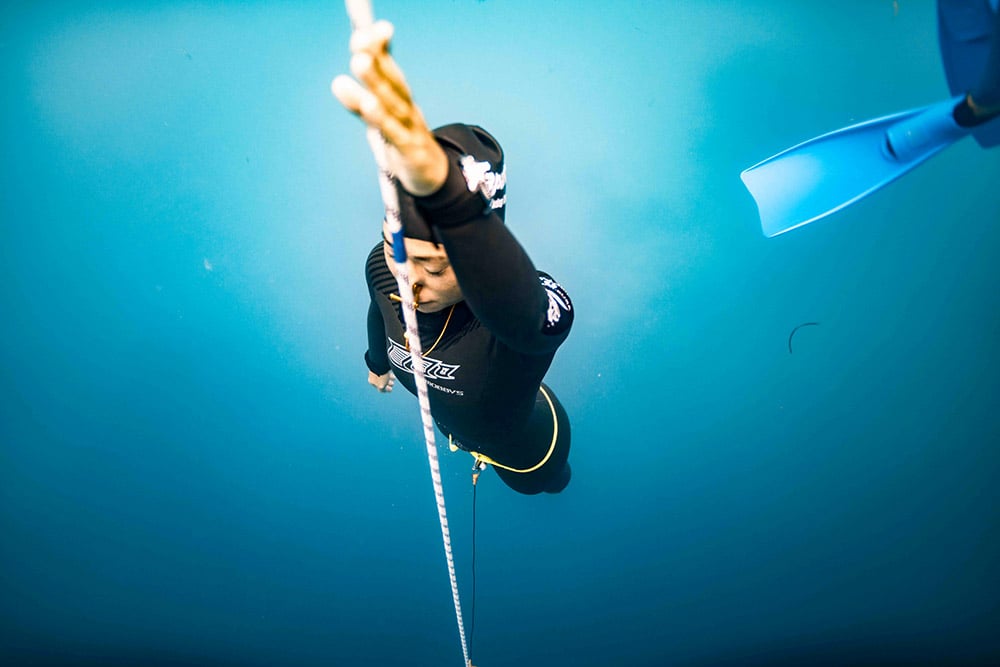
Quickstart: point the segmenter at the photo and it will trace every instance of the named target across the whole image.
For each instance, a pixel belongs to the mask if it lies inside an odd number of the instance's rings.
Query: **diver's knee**
[[[567,461],[564,465],[562,470],[551,480],[544,490],[546,493],[555,494],[559,493],[564,490],[569,483],[572,475],[569,462]]]

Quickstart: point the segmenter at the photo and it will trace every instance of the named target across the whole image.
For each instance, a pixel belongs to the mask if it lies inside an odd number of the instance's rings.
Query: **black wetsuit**
[[[568,481],[569,421],[555,394],[541,383],[559,345],[566,339],[574,316],[568,294],[548,275],[537,270],[496,213],[478,206],[473,216],[439,225],[441,203],[453,212],[456,198],[481,197],[469,192],[455,153],[449,149],[450,173],[444,188],[433,196],[416,200],[422,215],[434,228],[454,270],[465,300],[457,304],[445,329],[449,309],[417,315],[423,350],[428,350],[445,330],[439,342],[424,359],[431,409],[439,428],[465,450],[480,452],[501,466],[493,466],[508,485],[524,494],[560,490]],[[365,268],[371,300],[368,317],[368,351],[365,358],[369,369],[380,376],[392,369],[400,383],[416,394],[410,357],[405,347],[401,306],[388,295],[397,293],[397,283],[389,271],[381,242],[371,251]],[[526,474],[505,470],[502,466],[519,470],[531,469],[549,456],[544,465]]]

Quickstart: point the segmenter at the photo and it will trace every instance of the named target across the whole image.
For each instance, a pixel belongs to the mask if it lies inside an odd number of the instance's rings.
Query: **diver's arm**
[[[449,164],[448,176],[443,187],[431,196],[417,198],[417,206],[441,239],[466,301],[477,318],[506,345],[520,352],[538,354],[552,351],[564,341],[572,320],[572,308],[564,292],[550,279],[545,280],[560,292],[555,305],[526,252],[478,191],[470,192],[460,165],[461,155],[446,146]]]
[[[373,247],[368,256],[365,266],[365,278],[370,299],[367,317],[367,326],[368,348],[364,356],[365,361],[370,373],[369,382],[373,384],[372,377],[383,377],[390,373],[391,368],[386,349],[386,336],[385,325],[381,311],[376,300],[377,291],[376,283],[382,284],[387,278],[388,270],[385,266],[384,257],[380,243]]]
[[[369,307],[367,323],[369,345],[364,357],[368,370],[368,383],[381,392],[391,392],[394,384],[394,379],[385,349],[385,332],[381,312],[373,300]]]
[[[384,324],[381,313],[377,305],[372,301],[369,306],[367,321],[368,349],[364,357],[368,369],[377,375],[383,375],[391,369],[386,351],[386,338]]]
[[[413,99],[400,69],[387,51],[393,27],[385,21],[380,21],[367,28],[357,30],[351,38],[351,69],[358,81],[341,75],[332,82],[333,93],[343,105],[386,139],[389,168],[405,190],[417,197],[431,195],[424,203],[431,223],[437,225],[463,293],[476,316],[507,345],[520,351],[541,353],[555,348],[564,339],[571,316],[551,326],[552,318],[547,316],[550,301],[529,258],[495,214],[484,214],[479,192],[469,192],[464,178],[455,163],[457,156],[446,152],[430,131]]]

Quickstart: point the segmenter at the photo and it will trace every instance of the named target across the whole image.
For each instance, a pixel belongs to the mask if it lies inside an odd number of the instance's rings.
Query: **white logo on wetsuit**
[[[459,161],[470,193],[478,190],[488,201],[490,209],[500,209],[506,204],[506,193],[504,192],[500,197],[496,197],[497,193],[506,188],[506,164],[499,174],[492,170],[492,165],[487,161],[478,161],[471,155],[465,155]]]
[[[423,357],[424,375],[428,380],[455,380],[454,376],[460,365],[447,364],[439,360]],[[413,365],[411,353],[403,346],[390,338],[387,352],[391,363],[400,369],[408,373],[413,373]]]
[[[548,299],[547,319],[545,329],[550,330],[556,328],[565,313],[572,313],[572,304],[566,292],[557,282],[547,275],[540,275],[539,279],[546,292]]]

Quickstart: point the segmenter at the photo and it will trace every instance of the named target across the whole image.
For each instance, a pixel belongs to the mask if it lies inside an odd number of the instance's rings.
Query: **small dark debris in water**
[[[190,52],[185,52],[185,55],[188,60],[192,60],[192,56]]]
[[[806,322],[796,326],[789,335],[788,340],[788,350],[791,355],[793,352],[792,343],[792,339],[796,332],[800,329],[807,326],[817,326],[821,323],[817,322]]]

